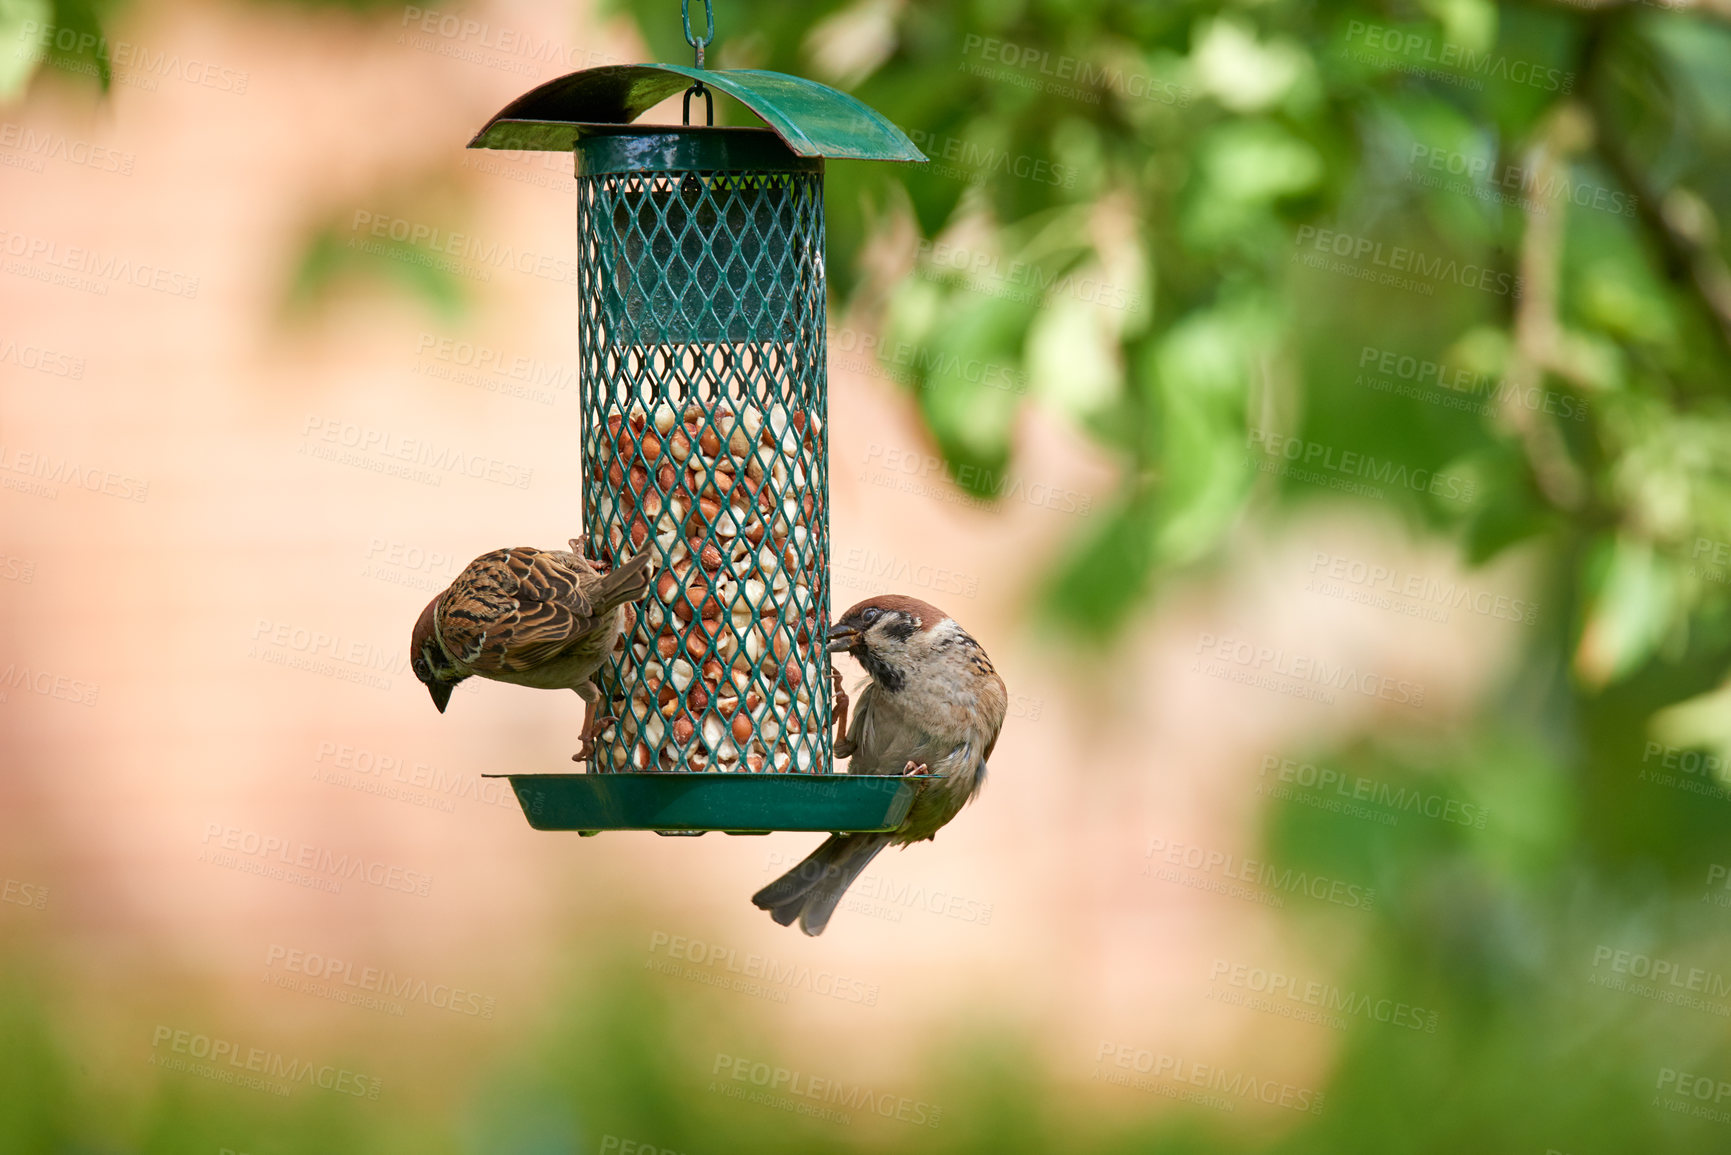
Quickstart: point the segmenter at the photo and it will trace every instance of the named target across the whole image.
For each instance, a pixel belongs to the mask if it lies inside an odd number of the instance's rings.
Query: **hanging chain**
[[[694,33],[690,16],[691,0],[681,0],[682,22],[685,38],[695,51],[695,67],[700,70],[705,69],[705,48],[714,39],[715,29],[712,0],[702,0],[706,30],[700,38]],[[698,79],[684,94],[683,109],[683,123],[689,127],[691,99],[693,95],[701,95],[705,102],[707,126],[713,126],[713,98],[710,90]]]
[[[690,17],[690,0],[681,0],[683,28],[685,39],[696,51],[696,68],[705,69],[705,48],[713,40],[715,31],[713,8],[711,0],[703,0],[706,28],[705,34],[700,38],[693,33]]]

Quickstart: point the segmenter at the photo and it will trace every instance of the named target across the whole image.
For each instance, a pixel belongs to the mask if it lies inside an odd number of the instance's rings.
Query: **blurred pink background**
[[[536,1021],[562,974],[617,953],[644,966],[669,957],[676,937],[854,976],[878,991],[874,1007],[800,991],[781,1003],[666,977],[681,1001],[744,1000],[765,1031],[835,1076],[895,1084],[922,1029],[974,1016],[1008,1020],[1042,1042],[1056,1078],[1088,1083],[1103,1043],[1144,1048],[1317,1087],[1335,1034],[1205,998],[1217,959],[1322,976],[1358,930],[1352,910],[1318,907],[1330,935],[1295,939],[1271,907],[1152,877],[1151,843],[1256,857],[1262,760],[1351,729],[1382,710],[1438,735],[1518,643],[1520,626],[1469,613],[1434,623],[1305,591],[1319,552],[1452,579],[1450,555],[1414,547],[1402,526],[1319,513],[1267,540],[1246,525],[1221,575],[1168,593],[1107,660],[1077,656],[1027,624],[1035,574],[1089,519],[1022,499],[974,510],[944,481],[899,385],[838,351],[830,378],[836,608],[872,592],[904,591],[940,603],[985,643],[1015,701],[984,796],[933,843],[882,858],[820,940],[774,926],[747,897],[818,838],[536,834],[490,772],[568,770],[582,711],[576,696],[467,685],[441,718],[406,666],[407,635],[419,609],[471,556],[503,544],[559,545],[580,528],[577,395],[549,386],[521,398],[507,375],[460,364],[471,345],[566,370],[576,362],[574,286],[504,266],[465,284],[472,306],[455,321],[383,281],[351,281],[340,299],[303,315],[284,305],[309,227],[366,213],[398,216],[569,261],[574,241],[568,164],[534,154],[463,154],[461,145],[496,109],[535,83],[569,69],[648,56],[628,25],[517,2],[490,7],[490,22],[571,48],[564,60],[450,56],[456,41],[391,21],[322,24],[193,3],[115,36],[211,63],[245,92],[164,75],[96,100],[80,78],[60,76],[2,114],[21,132],[118,149],[129,173],[53,158],[0,165],[0,435],[0,645],[0,876],[48,891],[43,906],[0,905],[0,932],[49,951],[54,985],[82,1029],[91,1076],[136,1077],[161,1022],[313,1053],[339,1045],[429,1096],[472,1079]],[[1341,661],[1425,687],[1424,711],[1350,694],[1324,705],[1206,675],[1195,666],[1207,636]],[[293,950],[475,991],[497,1007],[493,1018],[412,1006],[399,1018],[274,985]],[[1034,404],[1018,430],[1016,474],[1105,503],[1117,478],[1063,417]],[[451,473],[434,483],[314,454],[327,430],[344,439],[422,440],[530,477],[523,488]],[[381,864],[380,885],[350,877],[334,893],[244,869],[267,838]],[[151,276],[54,284],[67,263],[115,260],[167,271]],[[1507,567],[1473,575],[1474,584],[1519,595],[1523,575]],[[1103,1089],[1103,1101],[1142,1111],[1146,1097]],[[880,482],[911,467],[913,490]]]

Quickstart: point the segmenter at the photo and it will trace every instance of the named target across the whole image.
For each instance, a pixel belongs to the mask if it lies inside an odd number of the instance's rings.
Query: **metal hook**
[[[706,112],[706,126],[713,127],[713,99],[711,91],[700,82],[695,82],[693,86],[685,91],[683,105],[683,121],[686,126],[690,126],[690,110],[692,95],[700,94],[704,97]]]
[[[694,34],[690,19],[690,0],[681,0],[682,20],[684,35],[689,45],[696,50],[696,67],[700,69],[705,68],[705,48],[714,39],[715,29],[712,0],[702,0],[705,15],[706,33],[700,38]]]

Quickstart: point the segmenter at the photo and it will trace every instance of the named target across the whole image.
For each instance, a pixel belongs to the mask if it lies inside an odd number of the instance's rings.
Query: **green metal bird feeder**
[[[783,73],[703,68],[715,23],[705,0],[705,32],[694,33],[684,0],[685,34],[697,53],[696,67],[659,64],[592,68],[555,79],[516,99],[489,122],[468,147],[574,152],[576,178],[584,520],[592,552],[611,564],[647,549],[657,576],[596,679],[613,723],[600,733],[586,774],[507,774],[532,826],[545,830],[654,830],[664,833],[886,830],[901,822],[913,792],[901,778],[836,773],[832,764],[832,708],[826,641],[829,618],[828,464],[823,179],[825,158],[921,162],[927,159],[896,126],[846,93]],[[713,91],[732,97],[762,119],[763,128],[713,127]],[[637,116],[684,90],[684,126],[635,125]],[[702,99],[706,126],[690,124],[694,97]]]

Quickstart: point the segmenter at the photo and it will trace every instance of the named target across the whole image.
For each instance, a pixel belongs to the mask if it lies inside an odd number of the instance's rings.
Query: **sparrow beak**
[[[827,651],[831,653],[848,652],[860,638],[860,631],[855,627],[843,624],[838,624],[829,630]]]
[[[434,703],[440,713],[444,713],[453,690],[455,684],[434,681],[427,683],[427,687]]]

